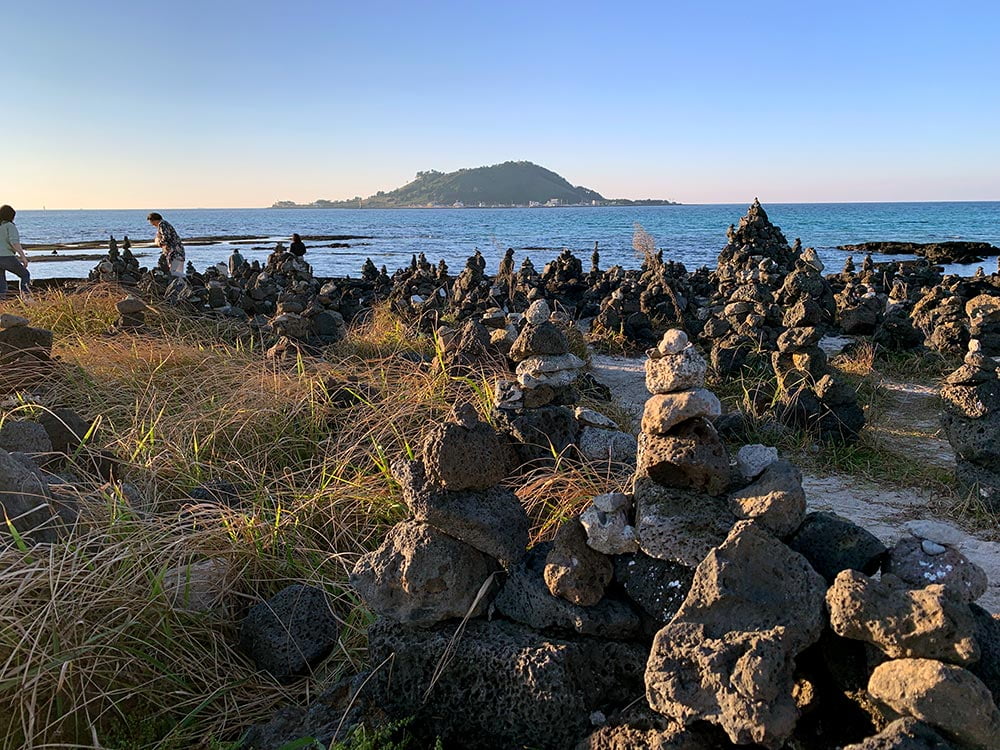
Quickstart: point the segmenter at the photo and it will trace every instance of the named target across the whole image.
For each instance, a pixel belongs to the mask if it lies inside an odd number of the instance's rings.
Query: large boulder
[[[686,725],[702,719],[720,725],[736,744],[757,743],[773,749],[781,746],[794,730],[799,713],[793,694],[795,657],[820,637],[825,621],[823,609],[824,581],[803,558],[753,522],[739,522],[724,543],[710,552],[696,570],[689,594],[674,619],[656,634],[648,662],[645,679],[647,700],[653,709]]]
[[[391,528],[379,549],[360,557],[351,574],[351,584],[368,606],[378,614],[403,622],[426,626],[450,618],[460,618],[471,612],[474,616],[484,613],[489,599],[480,593],[486,583],[498,569],[496,561],[467,544],[451,537],[426,524],[409,520]]]
[[[325,594],[322,590],[304,585],[293,585],[281,590],[270,599],[251,608],[240,627],[240,645],[260,669],[269,672],[278,679],[285,680],[304,673],[328,655],[336,644],[339,636],[338,620],[333,614]]]
[[[371,663],[393,665],[372,674],[373,701],[394,718],[413,718],[410,728],[431,743],[438,737],[448,746],[504,750],[517,747],[564,750],[582,740],[591,730],[591,715],[598,711],[606,715],[640,696],[645,652],[641,646],[591,638],[564,639],[544,636],[525,627],[500,620],[471,620],[457,637],[453,627],[442,626],[429,630],[416,630],[381,619],[369,631],[369,655]]]
[[[979,649],[975,637],[975,623],[968,607],[950,597],[942,585],[931,585],[921,589],[896,589],[884,582],[874,580],[857,571],[845,570],[839,573],[826,595],[832,629],[840,636],[872,643],[891,658],[918,657],[938,659],[964,665],[979,660]]]
[[[960,667],[928,659],[897,659],[877,666],[869,680],[868,690],[871,696],[898,714],[915,718],[930,724],[946,736],[977,750],[994,750],[1000,746],[1000,714],[987,687],[970,672]]]

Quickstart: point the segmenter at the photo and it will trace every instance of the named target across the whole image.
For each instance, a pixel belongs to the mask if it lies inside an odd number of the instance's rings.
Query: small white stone
[[[547,303],[544,299],[539,299],[532,303],[527,309],[525,316],[528,322],[537,325],[545,322],[550,318],[551,311]]]
[[[618,430],[619,426],[610,418],[594,410],[584,407],[575,407],[574,414],[578,424],[614,430]]]
[[[599,495],[594,497],[592,503],[597,509],[607,513],[612,513],[621,510],[627,511],[629,504],[628,498],[625,494],[618,492],[612,492]]]
[[[929,555],[934,556],[942,554],[946,551],[946,547],[934,542],[926,539],[921,541],[921,547],[924,552]]]
[[[766,468],[778,460],[778,451],[776,447],[759,444],[752,444],[741,447],[737,453],[737,466],[742,476],[747,479],[753,479],[760,475]]]
[[[607,721],[606,717],[604,713],[600,711],[595,711],[590,714],[590,721],[592,725],[597,726],[604,725]]]
[[[663,337],[658,346],[659,352],[664,355],[678,354],[686,348],[689,344],[688,336],[685,332],[679,329],[671,329],[666,332]]]

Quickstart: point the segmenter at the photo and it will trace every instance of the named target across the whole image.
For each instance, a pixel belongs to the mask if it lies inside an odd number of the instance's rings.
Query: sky
[[[399,187],[424,169],[445,170],[530,159],[608,197],[663,198],[689,203],[862,201],[1000,200],[1000,2],[986,2],[655,2],[390,2],[175,0],[169,4],[135,0],[36,0],[4,6],[1,25],[5,114],[1,125],[0,200],[20,208],[158,208],[266,206],[277,200],[341,199]]]

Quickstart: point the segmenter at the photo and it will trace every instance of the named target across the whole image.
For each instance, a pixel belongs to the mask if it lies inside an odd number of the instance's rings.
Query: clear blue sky
[[[255,206],[281,199],[345,198],[397,187],[424,169],[448,170],[515,159],[530,159],[611,197],[665,197],[686,202],[811,201],[890,200],[1000,200],[1000,2],[844,2],[568,3],[215,1],[158,3],[63,0],[20,1],[2,11],[6,116],[3,120],[2,200],[21,208]]]

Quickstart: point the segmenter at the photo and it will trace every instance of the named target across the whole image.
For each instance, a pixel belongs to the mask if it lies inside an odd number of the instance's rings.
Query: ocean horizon
[[[478,248],[493,271],[508,247],[514,248],[518,264],[529,256],[538,269],[568,247],[587,263],[597,241],[603,266],[638,267],[640,261],[632,249],[632,233],[637,223],[653,236],[666,258],[682,262],[690,269],[714,265],[718,253],[726,243],[726,229],[744,214],[748,204],[680,204],[636,207],[401,208],[379,209],[310,208],[166,209],[55,209],[18,211],[16,220],[24,244],[44,247],[29,252],[32,257],[52,257],[45,245],[104,242],[113,234],[119,242],[128,234],[142,265],[154,265],[156,249],[147,246],[155,233],[144,218],[150,210],[159,210],[184,238],[250,236],[261,239],[248,242],[221,241],[187,248],[188,259],[199,269],[226,259],[236,246],[249,258],[264,260],[278,241],[286,241],[294,231],[304,235],[348,235],[361,238],[343,241],[350,247],[330,247],[331,242],[311,242],[307,258],[319,276],[357,276],[366,257],[391,271],[408,264],[412,255],[422,252],[434,263],[443,258],[454,273],[460,270],[466,259]],[[1000,245],[1000,201],[939,201],[929,202],[764,203],[765,210],[788,238],[816,248],[830,270],[838,270],[848,254],[836,246],[874,241],[936,242],[954,240],[977,241]],[[106,251],[106,245],[97,250],[60,250],[85,259],[38,262],[31,266],[34,278],[83,278]],[[978,264],[949,267],[950,272],[971,273]],[[875,256],[879,259],[902,259],[909,256]],[[996,261],[991,259],[984,264],[992,271]]]

